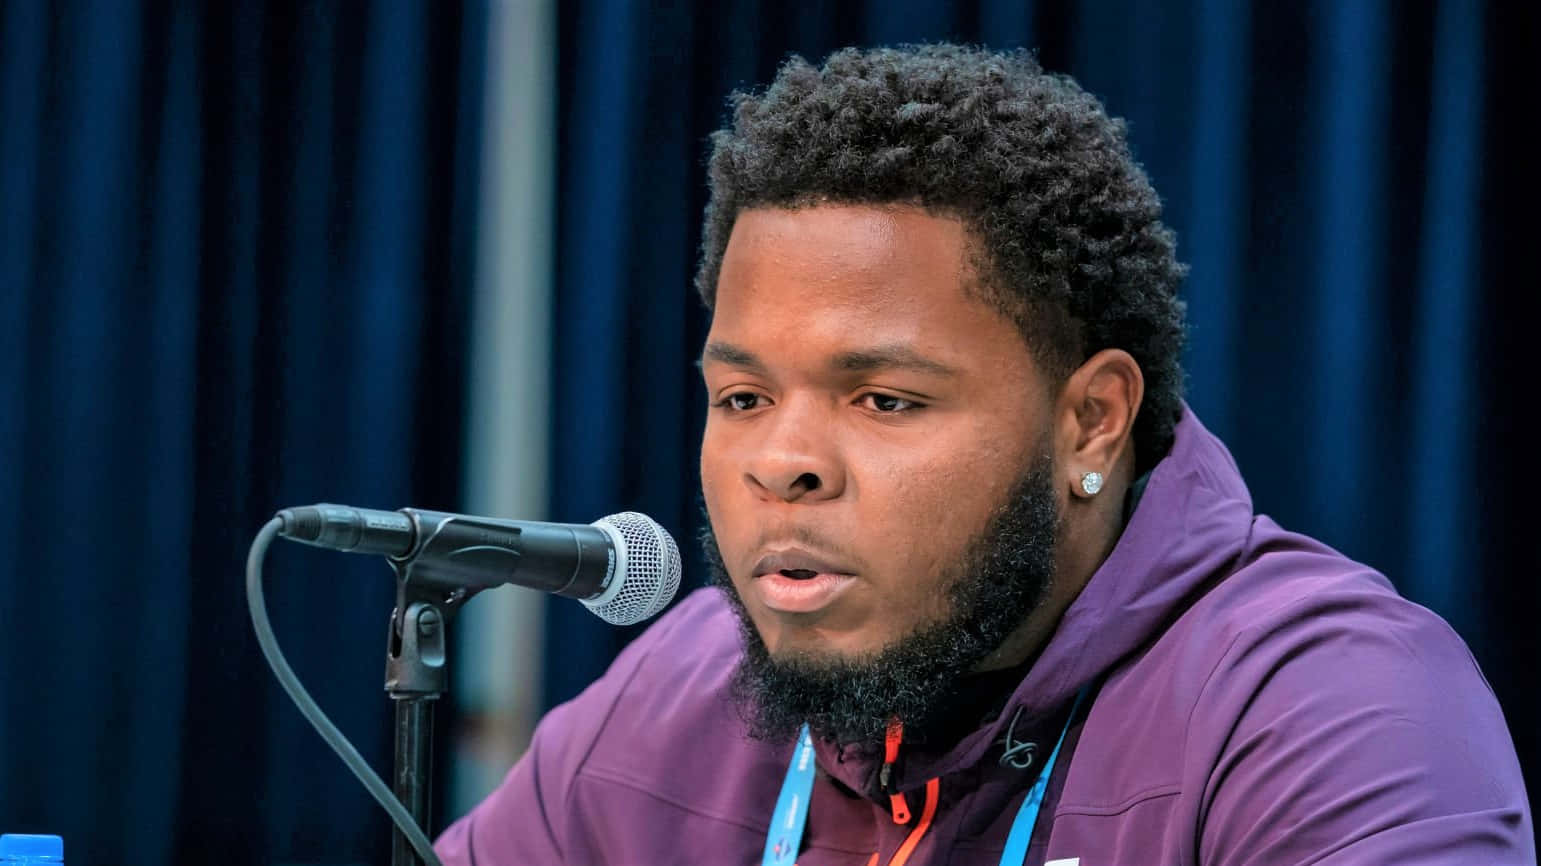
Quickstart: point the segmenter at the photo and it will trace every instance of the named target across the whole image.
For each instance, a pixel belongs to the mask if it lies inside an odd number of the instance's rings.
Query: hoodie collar
[[[1160,634],[1233,560],[1245,543],[1253,515],[1251,497],[1227,448],[1200,423],[1185,403],[1170,452],[1151,472],[1145,489],[1114,549],[1064,613],[1053,634],[996,719],[967,735],[943,754],[907,753],[894,788],[913,791],[928,779],[966,769],[984,760],[1015,718],[1018,730],[1041,725],[1065,710],[1079,689],[1110,671],[1125,657]],[[821,768],[853,790],[872,791],[883,756],[841,752],[831,743],[815,742]]]

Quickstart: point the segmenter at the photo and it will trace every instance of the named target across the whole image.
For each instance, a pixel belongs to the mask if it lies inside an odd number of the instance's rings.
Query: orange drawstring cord
[[[931,825],[935,814],[939,798],[939,778],[933,778],[927,782],[925,803],[919,823],[906,839],[890,861],[889,866],[905,866],[913,852]]]
[[[926,783],[924,804],[920,820],[890,861],[888,866],[904,866],[924,835],[929,829],[935,814],[939,798],[939,778],[933,778]],[[886,792],[891,788],[893,768],[897,760],[903,737],[903,724],[895,718],[888,726],[885,739],[885,760],[880,772],[880,785]],[[895,791],[889,792],[894,822],[901,825],[909,823],[912,816],[903,793]],[[867,866],[876,866],[880,855],[875,851]]]
[[[890,790],[892,771],[897,758],[903,735],[903,725],[897,718],[889,723],[885,739],[885,761],[880,772],[880,786],[889,793],[893,820],[897,824],[907,824],[910,820],[911,814],[903,794]]]

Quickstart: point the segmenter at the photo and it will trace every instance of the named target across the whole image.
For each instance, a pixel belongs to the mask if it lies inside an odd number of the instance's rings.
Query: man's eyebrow
[[[760,372],[766,371],[766,366],[757,356],[747,350],[729,343],[714,341],[707,343],[703,350],[701,363],[711,361]]]
[[[850,372],[866,372],[883,369],[900,369],[948,377],[956,377],[959,370],[926,356],[903,344],[888,344],[860,350],[841,353],[832,359],[831,366],[838,370]]]
[[[831,360],[829,367],[840,372],[867,372],[886,369],[906,370],[947,377],[956,377],[959,370],[926,356],[903,344],[888,344],[836,354]],[[703,351],[701,363],[716,362],[763,373],[768,369],[762,360],[747,349],[728,343],[714,341],[707,344]]]

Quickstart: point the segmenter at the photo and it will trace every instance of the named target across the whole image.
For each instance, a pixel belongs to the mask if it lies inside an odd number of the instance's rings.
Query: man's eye
[[[869,408],[879,413],[892,414],[921,408],[922,404],[909,400],[891,395],[878,393],[871,393],[862,396],[861,401]]]
[[[717,407],[738,411],[747,411],[759,407],[760,395],[750,392],[736,392],[729,394],[717,403]]]

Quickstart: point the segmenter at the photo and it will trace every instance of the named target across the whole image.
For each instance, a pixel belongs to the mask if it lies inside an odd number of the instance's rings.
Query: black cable
[[[283,656],[267,616],[261,581],[263,561],[268,547],[282,526],[281,520],[274,518],[263,527],[252,544],[247,561],[246,584],[249,609],[258,641],[262,651],[280,684],[302,713],[376,800],[386,811],[427,866],[442,866],[423,830],[417,826],[407,809],[330,720],[303,687]]]

